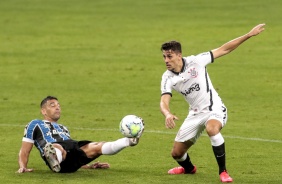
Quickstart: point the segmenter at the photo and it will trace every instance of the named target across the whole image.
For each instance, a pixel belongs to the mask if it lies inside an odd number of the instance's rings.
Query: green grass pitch
[[[167,170],[177,165],[170,155],[175,134],[186,114],[188,107],[180,95],[175,93],[172,100],[171,109],[180,119],[175,130],[167,130],[164,125],[164,119],[159,110],[160,88],[161,76],[165,69],[159,45],[166,41],[174,39],[182,42],[184,56],[211,50],[230,40],[245,33],[258,23],[266,23],[266,30],[260,35],[249,40],[232,53],[219,59],[213,64],[208,66],[209,75],[229,111],[228,123],[222,132],[226,142],[227,160],[227,167],[235,183],[246,184],[282,183],[282,136],[281,132],[282,72],[281,52],[282,48],[281,0],[244,0],[232,1],[218,0],[214,1],[202,0],[151,0],[136,1],[128,0],[92,0],[50,0],[46,1],[34,0],[0,0],[0,142],[0,183],[65,183],[69,184],[98,183],[158,183],[162,184],[175,183],[206,184],[220,183],[217,173],[217,166],[208,138],[205,133],[189,151],[192,161],[198,168],[197,174],[172,176],[167,174]],[[53,95],[59,98],[63,110],[60,122],[67,125],[74,139],[89,139],[95,141],[111,141],[123,136],[117,130],[122,117],[128,114],[137,114],[145,120],[146,128],[143,136],[138,146],[126,149],[114,156],[101,156],[98,160],[102,162],[110,162],[111,168],[107,170],[81,170],[72,174],[56,174],[51,172],[42,161],[36,148],[32,150],[28,167],[34,169],[34,173],[16,174],[18,167],[17,162],[24,126],[33,119],[40,118],[39,103],[46,95]]]

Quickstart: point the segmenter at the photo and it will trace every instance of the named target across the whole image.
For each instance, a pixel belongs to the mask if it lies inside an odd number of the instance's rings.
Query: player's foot
[[[168,171],[168,174],[195,174],[197,169],[195,165],[193,169],[193,170],[187,173],[186,173],[184,168],[182,167],[177,167],[173,168]]]
[[[228,171],[224,171],[220,173],[220,178],[221,182],[223,182],[226,183],[224,182],[228,183],[233,182],[233,180],[229,175],[227,172]]]
[[[192,171],[189,171],[191,172],[187,174],[195,174],[197,169],[195,165],[194,166],[194,167]]]
[[[46,159],[49,164],[49,165],[52,170],[52,171],[56,172],[60,172],[61,169],[60,164],[57,157],[55,148],[53,146],[51,143],[47,143],[44,148],[44,154]]]
[[[139,142],[139,138],[129,138],[129,145],[132,146],[136,146]]]

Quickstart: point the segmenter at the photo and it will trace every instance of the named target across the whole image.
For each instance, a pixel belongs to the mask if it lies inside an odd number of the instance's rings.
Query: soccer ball
[[[119,127],[120,131],[123,135],[124,136],[130,138],[138,137],[142,132],[144,129],[144,124],[143,119],[135,115],[126,115],[121,121]]]

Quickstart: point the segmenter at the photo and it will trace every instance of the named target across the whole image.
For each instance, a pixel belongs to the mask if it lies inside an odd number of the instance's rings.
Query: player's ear
[[[182,59],[182,53],[179,52],[175,54],[177,55],[177,56]]]
[[[44,115],[46,114],[46,110],[43,108],[41,108],[41,114]]]

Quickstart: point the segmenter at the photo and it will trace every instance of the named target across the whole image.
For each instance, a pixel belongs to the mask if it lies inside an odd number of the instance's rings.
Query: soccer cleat
[[[60,172],[61,169],[60,164],[57,157],[55,148],[53,146],[51,143],[47,143],[44,148],[44,155],[52,171],[56,172]]]
[[[228,171],[223,171],[222,173],[221,171],[220,178],[221,182],[222,182],[226,183],[224,182],[229,183],[233,182],[233,180],[229,175],[227,172]]]
[[[170,169],[168,172],[168,174],[184,174],[185,173],[185,169],[182,167],[177,167]]]
[[[197,169],[195,165],[194,166],[193,170],[189,173],[187,174],[195,174]]]
[[[132,146],[136,146],[138,144],[139,140],[139,138],[129,138],[129,145]]]
[[[197,169],[195,165],[193,169],[193,170],[188,173],[186,173],[184,168],[182,167],[177,167],[173,168],[168,171],[168,174],[195,174]]]

